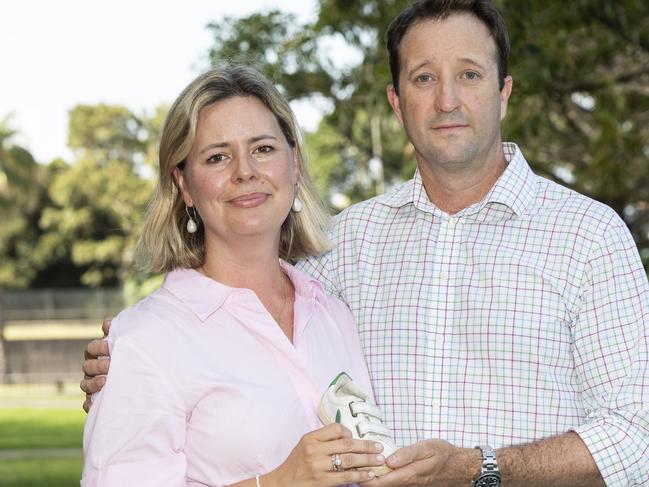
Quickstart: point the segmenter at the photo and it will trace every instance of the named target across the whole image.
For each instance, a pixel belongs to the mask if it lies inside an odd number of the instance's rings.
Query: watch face
[[[478,480],[475,482],[474,487],[501,487],[501,482],[500,475],[496,473],[487,473],[480,476]]]

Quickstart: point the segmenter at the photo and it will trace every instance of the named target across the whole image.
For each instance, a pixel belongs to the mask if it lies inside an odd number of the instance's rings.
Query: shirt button
[[[448,280],[449,276],[450,275],[446,272],[441,272],[439,276],[441,280]]]
[[[456,219],[454,218],[449,218],[448,221],[449,225],[453,226],[454,225],[456,224]]]

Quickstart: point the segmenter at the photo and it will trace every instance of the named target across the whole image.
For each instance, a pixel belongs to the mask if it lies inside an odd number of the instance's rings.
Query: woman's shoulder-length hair
[[[226,69],[212,69],[200,75],[185,88],[172,105],[166,119],[161,137],[159,153],[159,174],[158,183],[147,208],[143,230],[136,247],[135,259],[139,269],[148,272],[167,272],[177,268],[196,268],[203,264],[205,259],[204,228],[200,223],[195,233],[186,232],[188,217],[183,199],[173,174],[174,167],[182,168],[195,140],[200,111],[209,105],[238,96],[258,98],[275,116],[280,127],[290,146],[296,151],[299,174],[297,182],[297,193],[303,208],[301,212],[290,211],[281,228],[279,256],[292,264],[301,258],[320,254],[329,249],[330,245],[325,233],[329,215],[317,193],[307,170],[305,156],[301,146],[301,134],[294,115],[288,103],[272,83],[255,69],[245,66],[236,66]]]

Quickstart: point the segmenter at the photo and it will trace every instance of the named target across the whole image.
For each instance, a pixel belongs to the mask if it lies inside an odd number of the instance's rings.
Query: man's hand
[[[83,365],[84,377],[80,384],[81,389],[86,393],[86,398],[83,404],[83,409],[88,412],[92,404],[90,395],[101,390],[105,383],[106,377],[110,364],[108,343],[102,339],[97,339],[92,341],[86,346]],[[102,330],[105,338],[109,331],[112,319],[108,318],[103,321]],[[100,359],[99,357],[106,357]]]
[[[549,485],[557,487],[604,487],[605,483],[590,452],[579,436],[574,431],[565,434],[540,440],[533,443],[497,449],[498,462],[503,484],[509,487],[526,487],[532,485]],[[468,487],[480,474],[482,462],[482,452],[477,448],[458,448],[445,441],[437,439],[422,441],[408,447],[402,448],[386,459],[386,463],[394,470],[379,478],[363,484],[363,487],[411,486],[458,487]]]
[[[375,480],[362,484],[368,487],[380,487],[389,486],[404,487],[408,486],[414,487],[433,486],[437,487],[456,486],[467,487],[479,474],[482,461],[479,450],[458,448],[443,440],[436,439],[422,441],[400,449],[387,458],[386,464],[394,470]]]

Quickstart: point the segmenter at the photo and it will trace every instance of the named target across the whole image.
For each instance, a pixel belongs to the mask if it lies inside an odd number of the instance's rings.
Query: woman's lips
[[[229,200],[229,203],[234,206],[242,208],[253,208],[261,205],[266,202],[270,195],[266,193],[248,193]]]

